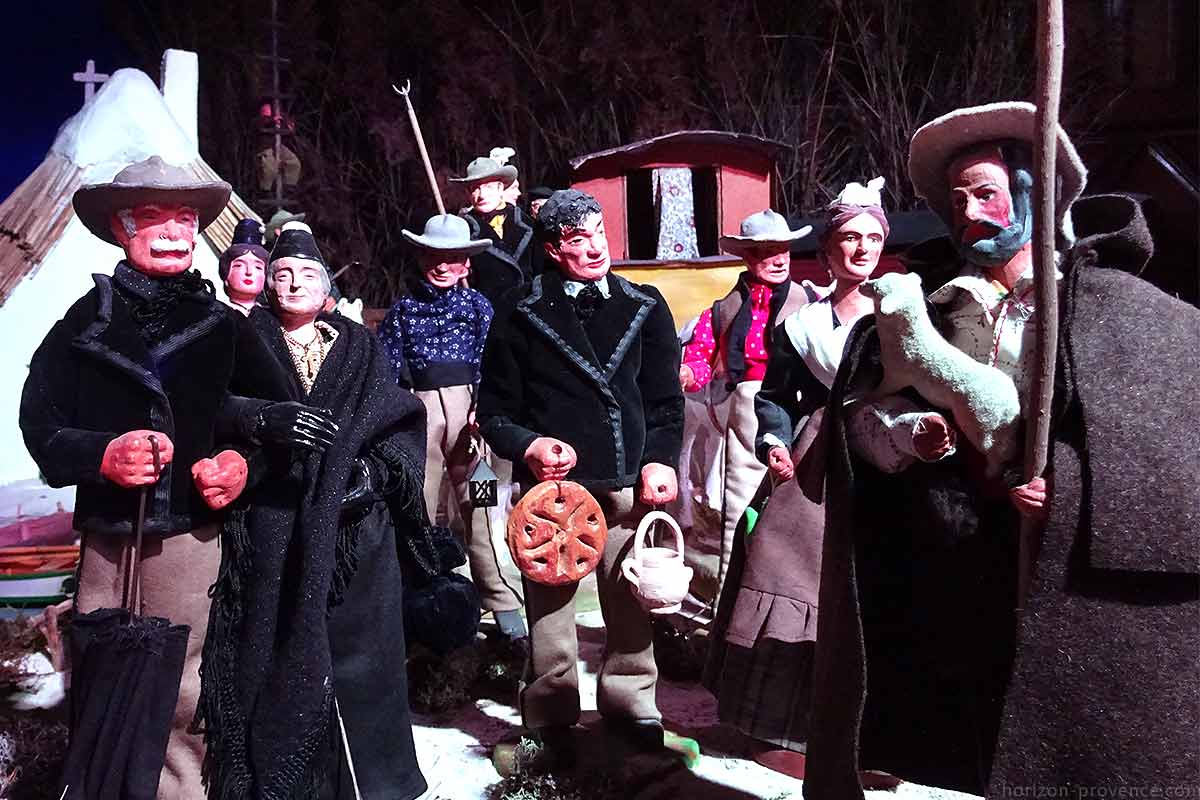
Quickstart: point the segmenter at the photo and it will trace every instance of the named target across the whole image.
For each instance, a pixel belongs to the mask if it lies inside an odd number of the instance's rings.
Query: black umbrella
[[[60,789],[62,800],[153,800],[156,796],[186,655],[190,626],[172,624],[165,618],[136,615],[139,603],[143,527],[148,486],[141,488],[129,579],[125,591],[126,607],[101,608],[72,619],[69,636],[72,671],[70,722],[71,728],[70,744],[62,775]],[[150,437],[157,476],[160,470],[157,439]]]

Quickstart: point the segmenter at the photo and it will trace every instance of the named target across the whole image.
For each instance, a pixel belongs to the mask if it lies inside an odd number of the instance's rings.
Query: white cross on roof
[[[86,63],[86,67],[84,72],[77,72],[73,74],[73,81],[85,84],[85,103],[91,99],[95,92],[95,87],[109,78],[109,74],[97,73],[96,74],[94,60],[88,59]]]

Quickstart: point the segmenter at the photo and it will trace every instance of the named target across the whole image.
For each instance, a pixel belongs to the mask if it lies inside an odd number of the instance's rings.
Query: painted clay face
[[[602,215],[594,212],[586,218],[581,228],[563,231],[561,240],[557,247],[551,244],[546,245],[547,254],[556,262],[567,279],[579,281],[595,281],[607,274],[611,266],[611,260]]]
[[[885,237],[882,226],[878,220],[870,214],[862,213],[845,222],[833,233],[827,237],[824,251],[830,271],[838,282],[860,283],[870,277],[876,268],[882,251]]]
[[[323,276],[324,268],[319,264],[308,260],[288,257],[277,260],[273,265],[273,277],[272,296],[280,315],[300,318],[314,319],[324,309],[328,295]]]
[[[999,159],[999,155],[989,156],[982,154],[963,158],[951,165],[950,172],[953,216],[953,231],[956,241],[969,246],[982,239],[990,238],[1011,223],[1012,200],[1009,189],[1009,177],[1007,169]]]
[[[952,235],[957,248],[964,258],[983,266],[994,266],[1006,263],[1029,242],[1032,231],[1032,175],[1025,169],[1010,170],[994,147],[967,153],[951,163],[948,173],[952,210]]]
[[[247,252],[230,262],[228,276],[225,283],[226,292],[232,300],[243,304],[252,303],[263,290],[265,283],[265,262],[252,253]]]
[[[470,263],[468,254],[463,251],[422,251],[420,258],[422,271],[427,281],[436,288],[443,289],[449,288],[455,285],[469,273]]]
[[[760,282],[770,284],[780,284],[790,278],[790,242],[763,242],[744,249],[741,254],[752,276]]]
[[[547,199],[535,199],[530,202],[530,215],[536,218],[541,208],[545,203]]]
[[[469,188],[472,207],[480,213],[489,213],[498,209],[505,203],[504,196],[505,187],[502,181],[496,180],[487,180],[471,184]]]
[[[153,277],[161,277],[179,274],[189,269],[192,264],[195,237],[198,227],[198,215],[195,209],[184,206],[143,205],[130,209],[127,215],[135,229],[131,234],[119,215],[114,215],[111,224],[115,238],[125,251],[127,260],[136,270]]]
[[[503,192],[502,196],[505,203],[515,205],[521,196],[521,192],[519,180],[515,179]]]

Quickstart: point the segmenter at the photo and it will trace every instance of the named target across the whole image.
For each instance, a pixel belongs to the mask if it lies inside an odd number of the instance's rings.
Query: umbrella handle
[[[145,485],[139,488],[139,499],[138,510],[134,532],[134,544],[132,553],[131,576],[128,595],[128,609],[131,615],[131,619],[139,613],[141,586],[141,568],[144,520],[149,486]],[[158,439],[151,433],[148,437],[151,446],[156,480],[161,471],[160,452]]]

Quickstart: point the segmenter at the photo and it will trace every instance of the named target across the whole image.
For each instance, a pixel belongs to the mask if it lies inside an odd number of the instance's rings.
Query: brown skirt
[[[719,720],[757,739],[802,752],[808,735],[813,657],[817,626],[817,600],[824,521],[820,490],[823,463],[818,435],[822,413],[818,411],[806,422],[792,452],[797,478],[772,489],[769,474],[749,506],[759,513],[756,523],[748,534],[746,515],[739,523],[726,586],[715,620],[703,683],[717,697]]]

